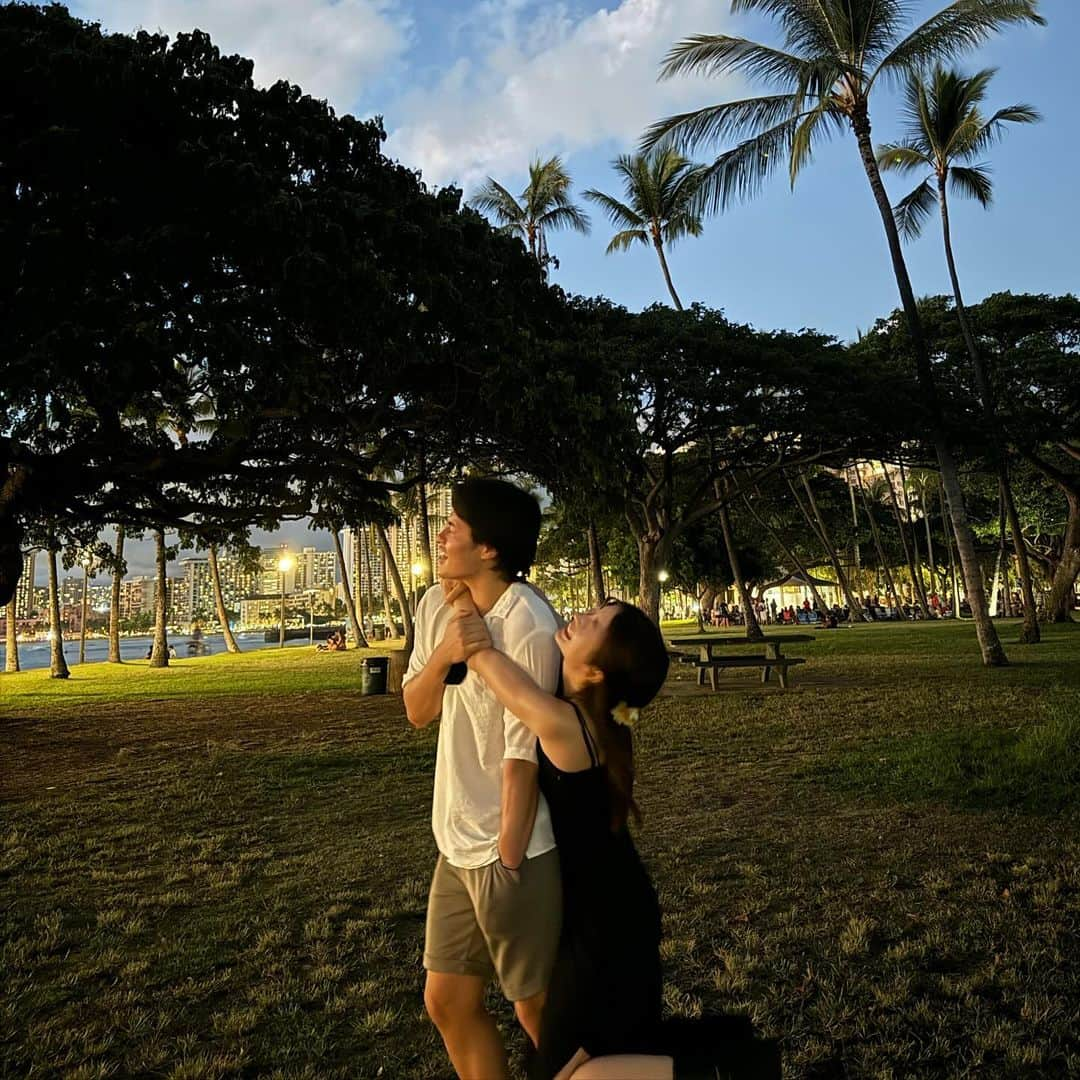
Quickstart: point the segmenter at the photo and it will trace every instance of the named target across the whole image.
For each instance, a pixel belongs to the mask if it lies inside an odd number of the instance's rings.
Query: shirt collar
[[[488,612],[486,617],[493,618],[505,619],[519,598],[514,582],[511,582]]]

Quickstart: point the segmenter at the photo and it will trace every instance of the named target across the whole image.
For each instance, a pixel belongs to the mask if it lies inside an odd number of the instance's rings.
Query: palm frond
[[[1037,11],[1036,0],[955,0],[951,4],[929,18],[894,46],[880,61],[871,78],[871,84],[881,76],[891,79],[904,78],[914,71],[927,68],[936,63],[950,60],[977,47],[1008,26],[1019,23],[1046,24]]]
[[[730,72],[737,72],[749,78],[767,81],[787,88],[793,92],[813,81],[819,66],[813,61],[739,37],[700,34],[691,36],[673,46],[662,61],[659,78],[665,79],[684,74],[700,74],[708,76],[717,76]]]
[[[700,214],[688,209],[668,218],[661,228],[661,238],[664,244],[669,246],[685,236],[698,237],[703,233],[703,222]]]
[[[545,231],[558,231],[570,229],[586,235],[589,231],[591,226],[589,216],[576,206],[568,203],[564,203],[553,207],[541,215],[537,220],[537,224]]]
[[[973,198],[985,208],[989,207],[993,200],[993,187],[989,169],[984,165],[967,167],[954,166],[950,169],[949,174],[951,185],[958,193],[966,197]]]
[[[734,148],[722,154],[710,165],[706,166],[691,207],[699,212],[717,212],[727,208],[732,202],[751,197],[759,191],[770,174],[788,155],[797,129],[808,114],[802,113],[791,117],[742,142]]]
[[[883,171],[892,171],[905,173],[922,168],[934,169],[934,160],[919,147],[906,143],[887,143],[879,146],[876,152],[876,156],[879,168]]]
[[[798,110],[798,97],[793,94],[779,94],[739,100],[705,107],[666,118],[651,125],[640,141],[641,150],[648,151],[659,145],[668,146],[687,152],[704,144],[715,144],[729,138],[745,137],[757,131],[774,127]]]
[[[584,197],[599,205],[605,213],[612,225],[627,228],[635,228],[644,225],[642,216],[631,207],[609,195],[596,189],[589,189],[583,193]]]
[[[844,119],[828,101],[808,113],[796,129],[793,138],[789,158],[789,180],[793,189],[801,169],[811,160],[815,141],[818,136],[818,129],[823,123],[833,127],[831,134],[837,134],[842,127]]]
[[[980,157],[993,145],[1003,137],[1006,123],[1028,124],[1041,122],[1043,117],[1033,106],[1025,104],[1015,104],[999,110],[974,133],[964,147],[961,156],[966,160]]]
[[[936,209],[937,199],[931,179],[927,178],[915,189],[894,207],[894,214],[898,229],[906,239],[912,240],[917,238]]]
[[[823,18],[820,4],[810,4],[800,0],[732,0],[731,9],[733,14],[744,12],[758,11],[778,19],[782,24],[788,48],[801,49],[816,55],[827,54],[836,47],[827,19]],[[893,4],[896,0],[882,0],[885,5]]]
[[[525,210],[511,193],[490,176],[486,184],[475,194],[470,204],[480,212],[492,214],[500,224],[514,228],[519,227],[524,222],[526,215]]]
[[[639,242],[645,244],[649,244],[649,237],[645,229],[628,229],[618,232],[610,241],[606,249],[606,254],[610,254],[628,249],[634,244]]]

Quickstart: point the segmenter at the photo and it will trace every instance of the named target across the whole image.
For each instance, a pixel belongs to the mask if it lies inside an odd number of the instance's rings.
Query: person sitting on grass
[[[658,628],[635,606],[613,599],[575,618],[554,635],[563,662],[559,694],[547,693],[514,661],[495,648],[466,586],[459,584],[447,591],[446,603],[453,606],[471,675],[478,676],[498,701],[537,736],[538,782],[549,808],[560,863],[563,891],[562,931],[541,1020],[538,1045],[529,1065],[530,1080],[616,1080],[664,1080],[732,1074],[722,1046],[725,1030],[709,1022],[661,1022],[660,912],[656,892],[628,830],[628,820],[641,818],[634,797],[633,723],[661,689],[668,671],[668,654]],[[766,1057],[754,1060],[751,1073],[736,1070],[735,1075],[780,1076],[773,1047],[766,1047]]]

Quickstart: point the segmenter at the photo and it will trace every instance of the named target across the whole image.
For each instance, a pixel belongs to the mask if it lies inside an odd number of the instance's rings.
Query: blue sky
[[[758,17],[732,16],[725,0],[609,0],[609,4],[505,0],[79,0],[70,10],[111,30],[160,29],[170,34],[197,26],[209,32],[223,50],[253,57],[257,82],[287,78],[346,113],[383,116],[389,134],[388,154],[421,171],[430,184],[457,183],[470,195],[488,174],[516,192],[524,186],[528,160],[537,154],[562,154],[579,190],[594,187],[621,195],[609,166],[612,158],[631,149],[648,122],[683,109],[731,99],[747,89],[734,80],[682,79],[656,83],[657,62],[672,43],[691,32],[732,33],[778,44],[776,29]],[[851,137],[844,137],[824,147],[791,192],[785,175],[777,175],[757,199],[708,221],[702,238],[683,241],[670,252],[671,274],[685,303],[696,299],[761,328],[816,328],[848,340],[896,305],[896,294],[880,224]],[[1013,128],[991,155],[997,202],[989,213],[969,203],[954,206],[954,239],[962,283],[970,301],[998,290],[1076,292],[1080,268],[1074,191],[1080,169],[1077,110],[1080,99],[1080,5],[1073,0],[1042,0],[1049,27],[1014,29],[962,62],[962,68],[998,67],[988,106],[1033,103],[1045,116],[1041,125]],[[654,255],[646,248],[606,257],[609,225],[595,213],[592,236],[556,235],[549,244],[562,263],[552,279],[573,293],[602,294],[635,309],[668,298]],[[938,235],[932,228],[907,250],[913,282],[920,295],[949,289]],[[876,142],[897,137],[895,101],[882,95],[872,115]],[[315,538],[296,524],[280,535],[309,543]],[[919,1],[911,5],[920,19],[945,4]],[[897,198],[915,184],[900,178],[889,187]],[[140,549],[132,558],[133,573],[151,565]]]

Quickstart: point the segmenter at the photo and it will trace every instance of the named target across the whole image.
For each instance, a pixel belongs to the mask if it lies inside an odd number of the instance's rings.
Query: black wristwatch
[[[444,685],[458,685],[462,683],[466,677],[467,673],[467,664],[464,662],[453,663],[444,679]]]

